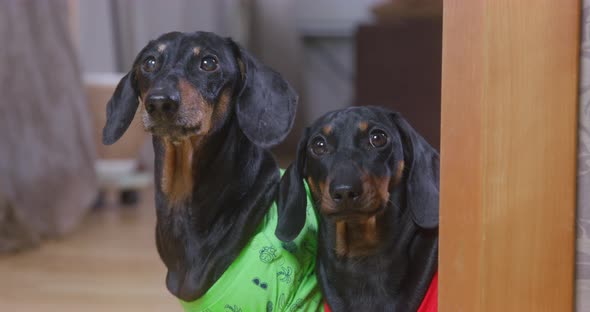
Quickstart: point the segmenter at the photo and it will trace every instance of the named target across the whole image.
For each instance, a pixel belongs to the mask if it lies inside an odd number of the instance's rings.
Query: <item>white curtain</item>
[[[88,211],[96,197],[98,190],[94,169],[96,155],[92,121],[86,102],[78,65],[78,57],[70,39],[70,32],[68,27],[67,0],[22,0],[18,1],[0,1],[0,38],[2,43],[0,69],[0,89],[2,96],[0,103],[0,253],[24,248],[38,243],[44,238],[50,238],[66,234],[76,228]]]

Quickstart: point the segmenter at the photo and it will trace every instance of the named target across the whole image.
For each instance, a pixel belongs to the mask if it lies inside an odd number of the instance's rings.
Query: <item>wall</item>
[[[237,1],[229,0],[201,0],[197,1],[181,0],[160,1],[156,0],[129,1],[125,0],[102,1],[88,0],[79,0],[79,44],[83,71],[97,72],[128,71],[135,56],[148,41],[156,38],[163,33],[171,31],[183,31],[190,32],[198,30],[211,31],[226,35],[231,34],[232,23],[226,22],[234,19],[226,18],[226,14],[234,14],[229,7]]]
[[[579,116],[578,167],[578,199],[577,222],[577,244],[576,305],[577,311],[590,311],[590,0],[583,0],[583,7],[581,45],[580,55],[581,59],[580,70]]]

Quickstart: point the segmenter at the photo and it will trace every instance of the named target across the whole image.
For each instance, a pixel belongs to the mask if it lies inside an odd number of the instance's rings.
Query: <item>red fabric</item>
[[[416,312],[438,312],[438,272],[436,272],[433,278],[425,296],[420,306]],[[331,311],[326,301],[324,307],[324,312],[331,312]]]
[[[425,296],[420,306],[416,312],[438,312],[438,272],[436,272],[433,278]]]

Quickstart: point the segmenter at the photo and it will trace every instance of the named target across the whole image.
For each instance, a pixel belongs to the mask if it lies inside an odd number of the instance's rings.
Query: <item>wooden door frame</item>
[[[444,0],[441,135],[440,258],[439,296],[441,312],[474,311],[569,311],[573,310],[576,189],[576,159],[579,55],[580,1],[568,0],[540,0],[532,2],[509,0]]]

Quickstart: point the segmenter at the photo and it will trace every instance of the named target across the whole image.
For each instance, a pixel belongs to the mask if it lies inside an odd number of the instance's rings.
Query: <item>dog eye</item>
[[[217,69],[218,67],[218,62],[216,58],[212,56],[206,56],[201,59],[201,61],[200,68],[205,71],[213,71]]]
[[[154,71],[157,67],[158,63],[156,58],[152,56],[148,56],[144,61],[142,67],[145,72],[150,72]]]
[[[310,149],[313,154],[317,156],[321,156],[327,153],[328,149],[326,140],[322,137],[317,137],[312,140],[310,147]]]
[[[383,131],[379,129],[374,129],[376,130],[371,131],[369,138],[370,143],[373,147],[378,148],[383,146],[388,142],[388,138],[386,133]]]

